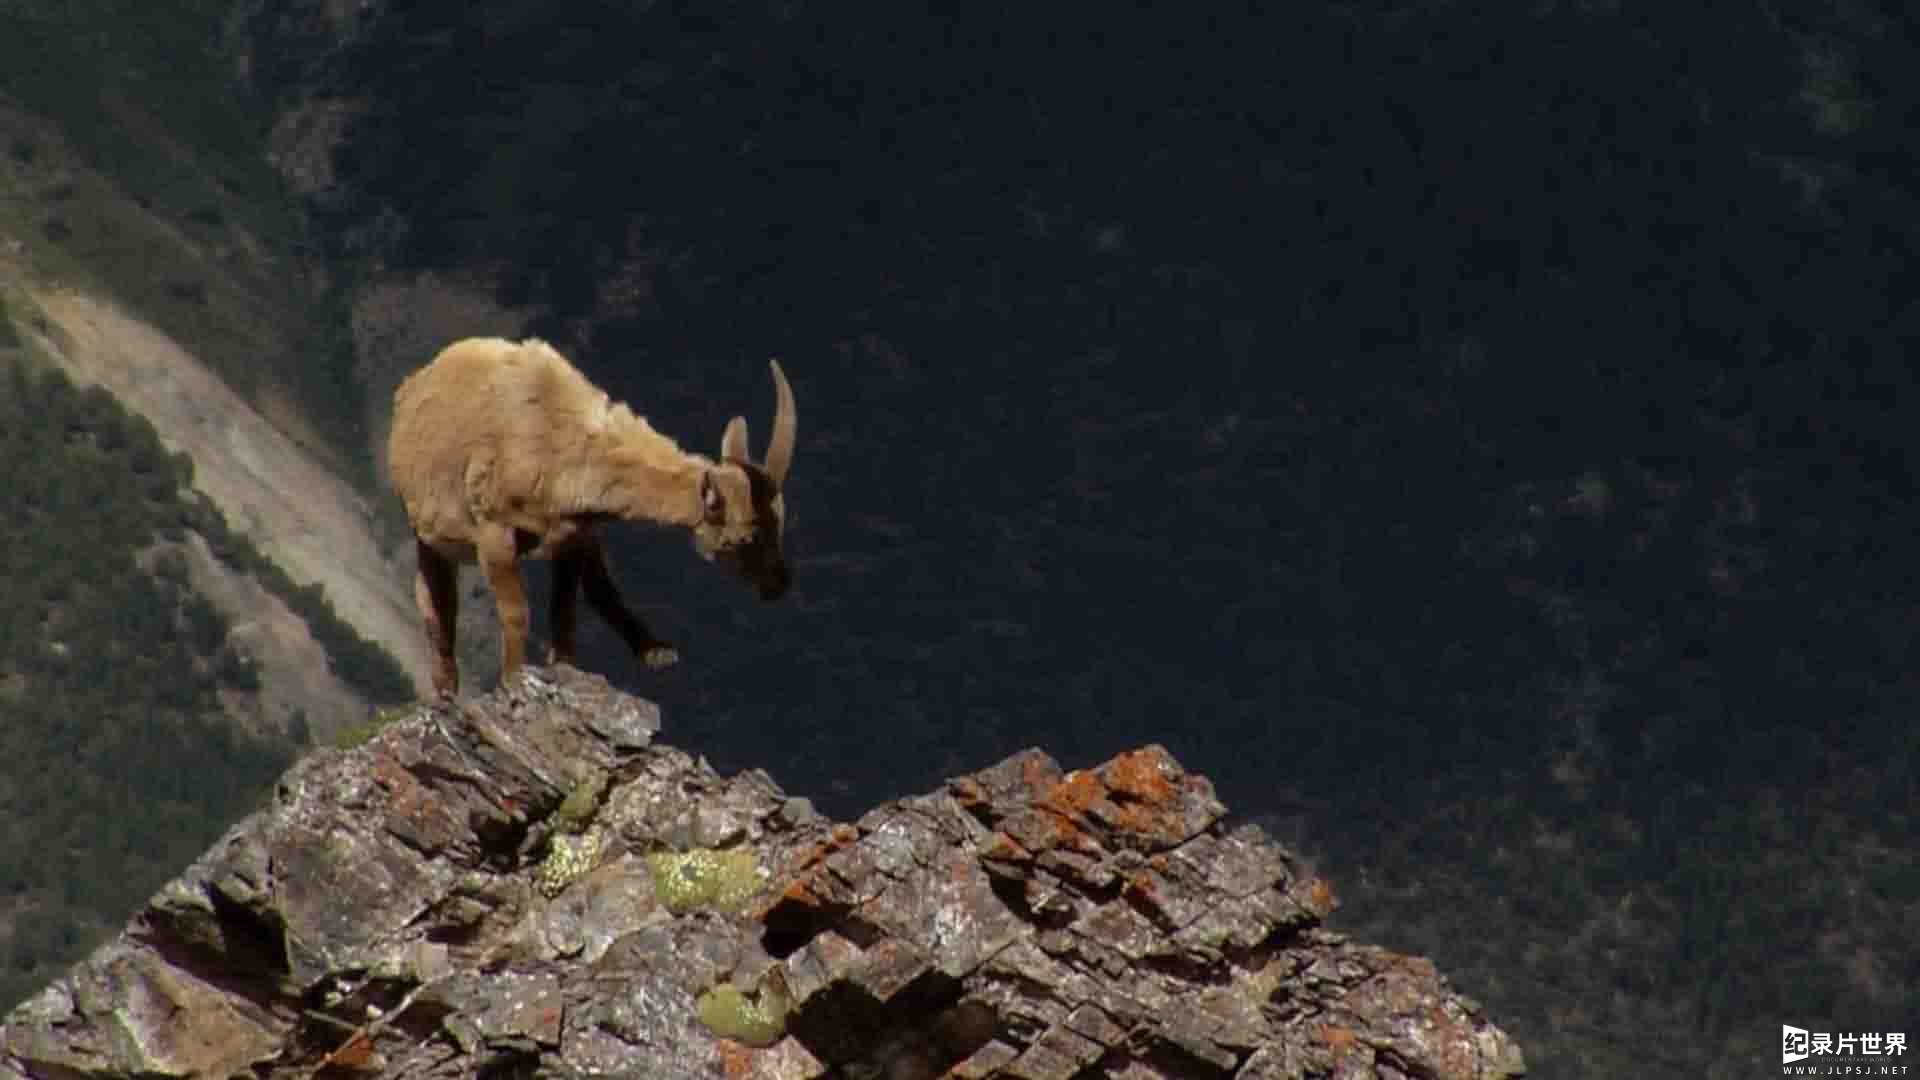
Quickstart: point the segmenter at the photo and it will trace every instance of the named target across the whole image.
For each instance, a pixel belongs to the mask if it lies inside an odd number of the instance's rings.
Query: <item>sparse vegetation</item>
[[[333,743],[335,749],[350,750],[363,744],[378,734],[395,721],[409,715],[411,709],[407,706],[389,706],[373,710],[364,721],[344,728],[335,735]]]
[[[303,227],[260,149],[264,120],[230,85],[219,49],[229,5],[219,0],[186,0],[135,6],[83,0],[72,4],[10,3],[0,35],[0,69],[8,72],[7,94],[23,108],[0,106],[0,230],[29,247],[27,262],[41,275],[115,296],[194,352],[236,389],[253,396],[269,386],[285,389],[323,441],[306,448],[342,467],[357,484],[371,479],[358,396],[342,346],[343,306],[334,298],[318,297],[289,254],[306,248]]]
[[[56,372],[32,373],[18,360],[0,358],[0,465],[9,481],[0,487],[0,515],[14,526],[0,556],[0,656],[0,755],[0,881],[11,917],[0,923],[0,1001],[14,1002],[75,959],[248,808],[291,758],[290,747],[238,734],[223,714],[215,693],[256,687],[254,662],[230,640],[224,616],[188,587],[184,567],[163,559],[148,573],[134,556],[180,519],[186,469],[161,446],[150,424],[127,415],[104,390],[78,389]]]
[[[204,497],[193,492],[181,500],[177,514],[162,527],[163,534],[189,528],[203,536],[215,556],[229,567],[252,575],[306,621],[309,631],[324,649],[333,672],[369,700],[381,703],[407,701],[413,696],[413,686],[403,670],[385,650],[363,638],[336,613],[319,584],[296,585],[279,566],[259,553],[244,537],[232,531],[216,507]]]

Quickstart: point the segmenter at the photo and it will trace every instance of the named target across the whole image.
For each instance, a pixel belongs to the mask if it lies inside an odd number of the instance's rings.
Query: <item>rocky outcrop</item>
[[[1324,928],[1333,893],[1253,825],[1231,826],[1209,783],[1153,745],[1076,772],[1031,749],[928,794],[888,802],[851,824],[830,823],[758,770],[729,777],[656,740],[658,710],[587,674],[535,668],[507,687],[467,704],[425,706],[354,751],[318,751],[286,773],[270,800],[149,901],[118,938],[14,1011],[0,1030],[0,1075],[42,1077],[530,1076],[1007,1078],[1506,1077],[1524,1070],[1516,1045],[1425,961],[1352,942]]]

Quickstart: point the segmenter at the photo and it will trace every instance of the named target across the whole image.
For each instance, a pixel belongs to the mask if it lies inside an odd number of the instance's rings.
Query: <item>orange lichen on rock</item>
[[[1042,756],[1033,755],[1025,758],[1021,764],[1022,779],[1028,787],[1038,792],[1051,788],[1060,778],[1060,773],[1056,765],[1049,759]]]
[[[856,842],[859,838],[859,831],[855,827],[845,824],[836,824],[825,838],[814,845],[799,861],[795,872],[815,869],[824,863],[826,859]]]
[[[1143,871],[1139,871],[1125,875],[1126,889],[1129,893],[1158,911],[1164,912],[1164,905],[1160,897],[1158,880],[1153,874]]]
[[[1332,1051],[1334,1061],[1338,1061],[1354,1051],[1358,1046],[1360,1041],[1356,1033],[1350,1028],[1333,1024],[1322,1024],[1315,1028],[1315,1036]]]
[[[751,1048],[730,1039],[723,1039],[719,1041],[718,1055],[722,1075],[732,1080],[744,1080],[755,1075],[756,1059],[759,1055]]]
[[[1092,838],[1075,818],[1055,811],[1047,811],[1041,815],[1049,828],[1041,846],[1042,850],[1062,849],[1091,852],[1099,850],[1100,846],[1096,840]]]
[[[1118,755],[1099,769],[1101,777],[1114,794],[1121,797],[1161,805],[1173,802],[1181,792],[1174,780],[1184,779],[1184,774],[1163,749],[1156,745]]]
[[[826,836],[809,847],[794,863],[785,886],[770,894],[764,894],[749,907],[756,918],[764,918],[772,909],[788,902],[815,909],[828,907],[836,903],[835,894],[844,893],[844,888],[834,883],[826,864],[833,855],[855,844],[861,835],[857,827],[842,822],[834,825]]]
[[[1076,770],[1043,791],[1036,803],[1043,808],[1071,818],[1081,818],[1097,803],[1106,797],[1106,787],[1092,772]]]
[[[321,1061],[321,1069],[343,1069],[358,1072],[379,1072],[383,1067],[376,1057],[373,1044],[365,1031],[356,1031],[347,1041]]]
[[[983,859],[1011,862],[1025,862],[1031,860],[1033,853],[1003,831],[995,831],[980,849],[980,854]]]
[[[461,826],[455,819],[448,804],[417,776],[389,755],[377,754],[372,757],[368,769],[370,778],[377,787],[386,793],[386,815],[412,839],[443,845],[456,842]]]
[[[823,903],[822,899],[811,889],[808,882],[802,879],[797,878],[789,882],[776,896],[765,898],[754,906],[753,913],[756,918],[764,919],[767,913],[782,902],[790,902],[809,907],[820,907]]]

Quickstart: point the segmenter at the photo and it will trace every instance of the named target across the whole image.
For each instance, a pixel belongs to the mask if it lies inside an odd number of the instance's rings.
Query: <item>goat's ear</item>
[[[721,456],[723,460],[743,463],[748,461],[748,434],[746,421],[742,416],[733,417],[724,430],[721,447]]]

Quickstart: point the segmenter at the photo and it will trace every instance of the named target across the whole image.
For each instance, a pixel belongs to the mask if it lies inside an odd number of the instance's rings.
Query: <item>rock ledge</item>
[[[285,774],[270,805],[242,821],[136,914],[122,934],[12,1013],[0,1029],[0,1077],[484,1077],[621,1075],[657,1078],[1067,1078],[1505,1077],[1524,1071],[1518,1047],[1425,961],[1354,943],[1320,926],[1335,904],[1331,891],[1254,826],[1229,827],[1210,784],[1152,745],[1073,773],[1032,749],[929,794],[891,801],[851,824],[829,823],[758,770],[728,778],[656,741],[658,710],[587,674],[555,667],[464,705],[426,706],[355,751],[317,751]]]

